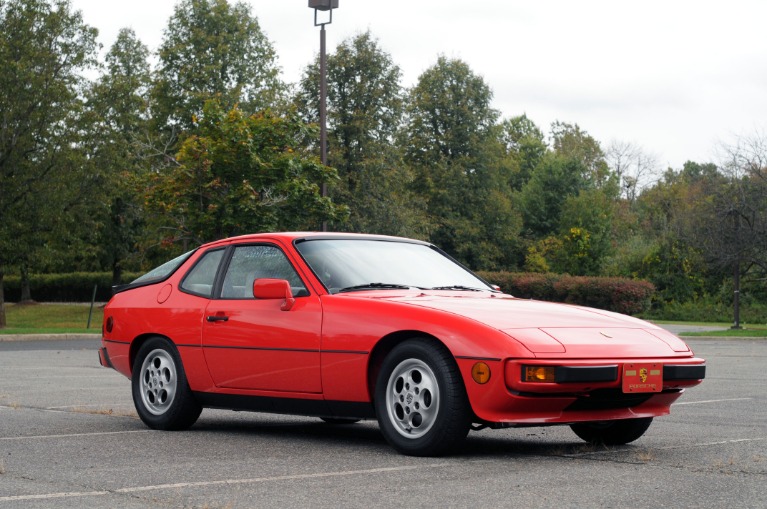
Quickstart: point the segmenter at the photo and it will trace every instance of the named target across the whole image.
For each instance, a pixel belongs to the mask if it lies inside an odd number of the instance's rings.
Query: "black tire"
[[[176,349],[170,342],[162,338],[151,338],[140,347],[133,364],[132,381],[132,393],[135,407],[141,420],[152,429],[165,430],[180,430],[189,428],[196,422],[202,410],[201,406],[195,399],[189,387],[180,358]]]
[[[386,440],[398,451],[404,454],[416,456],[436,456],[451,450],[467,436],[471,422],[471,412],[462,378],[453,357],[442,345],[430,340],[419,338],[400,343],[384,359],[377,379],[374,404],[380,429]]]
[[[578,437],[591,444],[608,445],[623,445],[634,441],[641,437],[651,425],[653,418],[638,418],[624,420],[593,422],[576,423],[569,426]]]
[[[321,417],[321,420],[328,424],[337,425],[343,425],[354,424],[360,421],[360,419],[350,418],[339,418]]]

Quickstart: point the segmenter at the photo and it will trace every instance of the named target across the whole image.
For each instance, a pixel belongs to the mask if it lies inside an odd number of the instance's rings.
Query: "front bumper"
[[[473,381],[471,374],[472,365],[480,359],[457,359],[463,375],[472,409],[480,422],[508,426],[567,424],[577,422],[655,417],[668,414],[672,403],[680,397],[685,389],[700,384],[705,377],[705,362],[702,358],[572,360],[510,359],[484,359],[492,374],[489,382],[481,385]],[[631,392],[623,384],[625,366],[633,363],[662,365],[662,385],[653,392]],[[532,364],[555,367],[556,379],[548,383],[524,382],[522,376],[523,366]]]
[[[516,359],[506,361],[504,368],[505,385],[511,393],[524,394],[577,394],[602,389],[621,389],[624,373],[624,366],[633,364],[657,366],[662,372],[662,390],[681,389],[698,385],[705,377],[705,360],[697,358],[670,359],[623,359],[614,361],[588,360],[566,360]],[[525,365],[549,366],[554,368],[556,375],[553,383],[527,382],[523,380],[523,369]]]

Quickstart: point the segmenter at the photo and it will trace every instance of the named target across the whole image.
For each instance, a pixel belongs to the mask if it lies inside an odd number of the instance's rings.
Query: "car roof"
[[[414,239],[392,236],[371,234],[332,232],[272,232],[268,233],[256,233],[237,236],[219,240],[204,244],[201,248],[206,248],[220,245],[224,245],[236,242],[254,242],[279,239],[289,243],[306,240],[345,240],[349,239],[370,240],[391,241],[413,243],[425,245],[431,245],[430,243]]]

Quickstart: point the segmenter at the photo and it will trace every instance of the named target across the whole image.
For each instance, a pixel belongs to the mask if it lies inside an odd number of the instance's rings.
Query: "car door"
[[[319,297],[311,294],[288,259],[278,246],[267,244],[235,246],[221,279],[219,297],[210,301],[205,312],[202,338],[206,362],[215,384],[222,388],[268,391],[321,393],[320,356],[320,341],[322,314]],[[263,278],[289,280],[296,302],[285,311],[282,299],[255,299],[253,295],[253,281]]]

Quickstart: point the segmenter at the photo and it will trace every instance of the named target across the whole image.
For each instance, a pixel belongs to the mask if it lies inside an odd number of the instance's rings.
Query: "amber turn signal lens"
[[[472,377],[475,382],[479,384],[484,384],[488,382],[491,374],[489,366],[483,362],[478,362],[473,365],[472,370]]]
[[[527,382],[548,383],[555,383],[555,367],[547,366],[523,366],[523,381]]]

